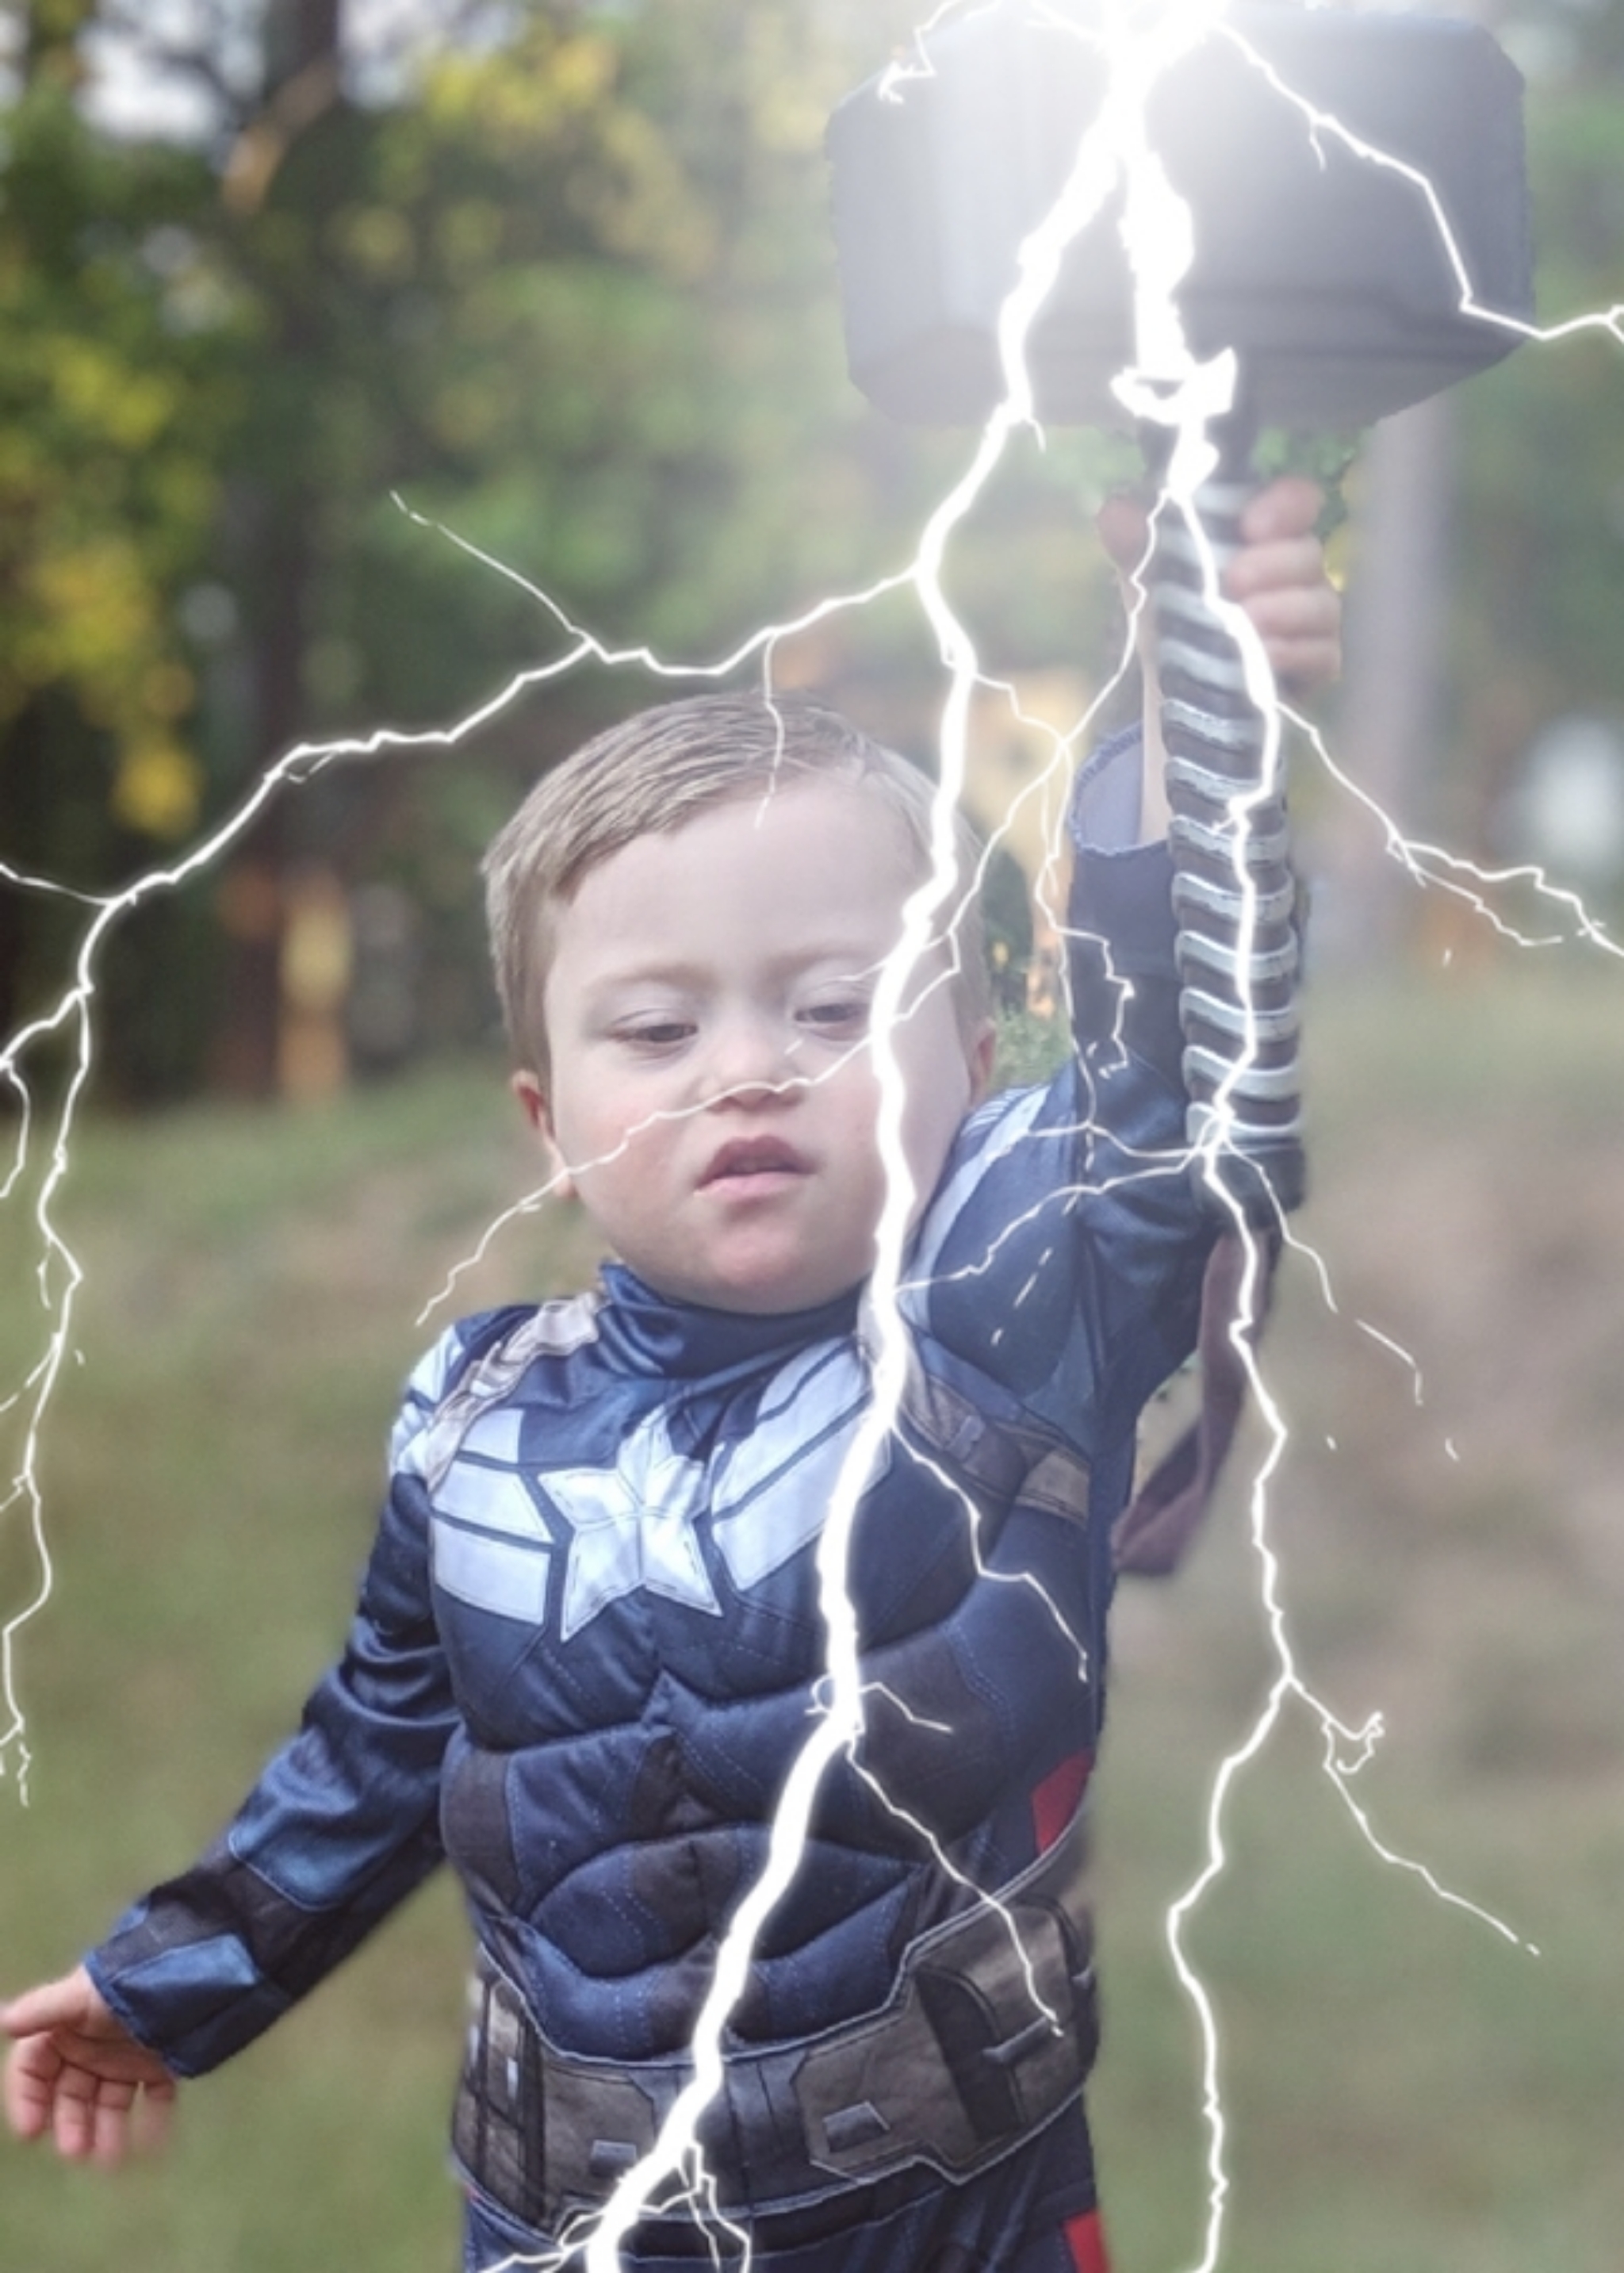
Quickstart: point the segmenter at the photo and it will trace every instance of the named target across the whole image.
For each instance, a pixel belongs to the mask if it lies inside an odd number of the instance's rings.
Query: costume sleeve
[[[1075,861],[1067,913],[1067,963],[1075,1039],[1084,1063],[1126,1052],[1153,1067],[1182,1099],[1181,1039],[1171,896],[1172,864],[1166,841],[1136,842],[1142,752],[1141,732],[1134,727],[1104,743],[1078,774],[1068,820]]]
[[[1103,1477],[1126,1460],[1140,1407],[1194,1347],[1202,1275],[1213,1236],[1187,1173],[1170,856],[1164,844],[1133,844],[1138,814],[1139,737],[1128,733],[1103,746],[1082,773],[1072,814],[1075,862],[1066,923],[1076,1056],[1046,1089],[995,1097],[968,1122],[922,1226],[918,1262],[932,1335],[994,1377],[1086,1451]]]
[[[1084,1307],[1091,1321],[1103,1412],[1109,1422],[1135,1423],[1140,1407],[1194,1348],[1201,1281],[1214,1232],[1188,1172],[1171,852],[1165,842],[1135,843],[1142,743],[1135,728],[1104,745],[1080,774],[1070,817],[1075,863],[1067,909],[1067,957],[1082,1121],[1078,1220],[1083,1230]]]
[[[392,1440],[390,1489],[343,1655],[311,1693],[298,1732],[272,1759],[233,1823],[193,1867],[138,1901],[86,1962],[99,1990],[124,2024],[181,2076],[203,2073],[243,2047],[327,1975],[439,1862],[438,1790],[442,1758],[458,1718],[430,1606],[427,1493],[413,1452],[438,1401],[471,1354],[467,1329],[453,1329],[411,1377]]]

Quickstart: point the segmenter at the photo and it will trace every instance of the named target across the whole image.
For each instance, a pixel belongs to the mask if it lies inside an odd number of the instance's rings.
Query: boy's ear
[[[555,1164],[558,1181],[553,1189],[558,1197],[572,1198],[575,1197],[574,1184],[558,1152],[548,1099],[539,1076],[531,1069],[519,1069],[511,1076],[510,1086],[529,1126],[541,1141]]]
[[[995,1023],[990,1019],[981,1022],[969,1043],[967,1054],[971,1083],[971,1108],[984,1101],[990,1088],[997,1044],[997,1031]]]

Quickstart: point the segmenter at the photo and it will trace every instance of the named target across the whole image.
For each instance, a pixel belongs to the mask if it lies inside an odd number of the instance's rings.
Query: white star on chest
[[[560,1618],[560,1639],[567,1640],[610,1603],[640,1590],[718,1616],[721,1607],[704,1565],[692,1524],[704,1502],[706,1467],[675,1452],[664,1416],[656,1414],[636,1429],[624,1444],[614,1467],[543,1471],[539,1481],[573,1533],[567,1553]]]

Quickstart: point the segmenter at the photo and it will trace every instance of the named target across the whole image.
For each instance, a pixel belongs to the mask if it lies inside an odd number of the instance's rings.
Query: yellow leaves
[[[164,842],[178,838],[193,827],[200,811],[204,783],[199,761],[180,743],[174,728],[197,698],[193,674],[168,652],[150,582],[135,545],[108,534],[97,539],[36,554],[19,579],[7,633],[0,706],[13,711],[38,690],[65,683],[72,686],[80,716],[112,736],[116,752],[109,804],[114,820],[125,828]]]
[[[632,262],[646,265],[681,283],[700,282],[713,268],[718,254],[717,215],[695,194],[678,159],[647,117],[625,109],[606,120],[602,139],[602,162],[576,168],[566,185],[567,203],[592,227],[604,251]]]
[[[127,362],[109,356],[92,338],[61,336],[56,344],[52,371],[60,411],[120,448],[134,452],[146,448],[166,427],[176,409],[175,388],[154,371],[136,371]]]
[[[203,785],[202,769],[194,756],[172,739],[142,738],[120,752],[112,789],[111,807],[115,819],[126,828],[150,837],[171,842],[185,836],[195,824],[200,807]]]
[[[128,833],[168,844],[196,829],[206,806],[206,767],[191,743],[198,693],[172,603],[207,542],[221,494],[220,446],[232,419],[256,281],[238,270],[234,243],[220,242],[216,182],[206,169],[101,133],[30,85],[7,110],[0,148],[0,756],[37,768],[26,825],[38,829],[40,862],[96,878],[129,861]],[[31,15],[42,35],[89,14],[82,0],[41,0]]]
[[[719,258],[717,219],[665,125],[650,114],[626,64],[640,34],[581,28],[567,32],[543,19],[529,25],[512,44],[491,55],[447,56],[424,79],[422,117],[443,152],[475,148],[487,163],[505,169],[529,229],[552,222],[562,251],[579,258],[584,236],[592,254],[655,270],[679,285],[691,286],[709,278]],[[440,210],[432,239],[448,275],[458,281],[498,265],[516,230],[513,213],[486,198],[463,197]],[[799,113],[782,131],[792,138],[809,129]]]
[[[427,107],[450,126],[475,125],[482,137],[494,138],[513,147],[534,145],[602,107],[613,90],[619,62],[613,41],[587,31],[561,36],[543,26],[537,38],[494,56],[451,57],[430,74],[426,91]]]
[[[818,90],[792,75],[781,83],[770,83],[763,88],[755,113],[757,131],[764,149],[796,154],[816,154],[822,146],[829,110]]]
[[[133,545],[109,532],[77,546],[43,552],[34,561],[27,581],[34,604],[33,622],[20,631],[12,652],[25,676],[41,686],[61,677],[80,680],[86,689],[86,711],[95,723],[113,724],[107,696],[115,687],[123,692],[130,654],[150,649],[153,633],[152,589]]]
[[[437,219],[435,234],[446,269],[453,275],[486,266],[500,251],[505,224],[501,209],[490,199],[464,198],[447,206]]]
[[[550,76],[552,90],[562,103],[582,110],[598,102],[610,90],[617,73],[617,59],[611,43],[602,36],[580,32],[560,41],[550,57]]]
[[[415,244],[411,226],[404,215],[386,206],[350,206],[335,218],[331,229],[336,251],[355,269],[376,283],[389,284],[402,282],[414,275],[416,264]]]
[[[850,64],[843,54],[831,70],[831,58],[801,18],[767,10],[750,10],[743,14],[741,69],[745,84],[754,138],[762,148],[785,154],[812,154],[820,151],[830,109],[849,83]]]

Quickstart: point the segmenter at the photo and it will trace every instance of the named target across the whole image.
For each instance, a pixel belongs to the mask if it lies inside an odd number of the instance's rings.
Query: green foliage
[[[227,275],[194,226],[199,201],[213,196],[207,168],[186,154],[110,141],[86,126],[51,49],[0,122],[0,852],[18,867],[99,892],[163,856],[199,824],[211,801],[198,653],[178,620],[183,594],[208,570],[223,484],[222,450],[234,410],[233,337],[239,311]],[[164,1086],[194,1080],[209,1010],[207,939],[193,915],[167,911],[132,934],[116,982],[129,1019],[116,1026],[115,1067],[140,1062]],[[61,986],[77,924],[66,903],[0,902],[0,1025],[33,1013]]]
[[[230,122],[217,163],[97,137],[58,85],[32,84],[11,114],[11,274],[24,350],[0,391],[0,499],[10,490],[11,574],[0,581],[0,761],[49,826],[6,829],[9,847],[100,888],[227,807],[255,770],[289,743],[378,723],[438,725],[565,644],[535,585],[604,639],[689,664],[722,656],[755,627],[901,566],[969,442],[887,430],[844,375],[821,138],[828,109],[912,22],[907,9],[805,8],[801,0],[691,0],[678,11],[535,1],[507,12],[499,42],[435,55],[400,98],[378,109],[337,99],[286,132],[273,102]],[[466,1021],[482,955],[467,915],[471,856],[520,782],[651,684],[572,677],[507,715],[457,762],[385,765],[323,778],[273,814],[254,850],[274,870],[303,858],[337,863],[351,881],[386,874],[423,897],[430,959],[463,974],[436,997]],[[1050,455],[1019,448],[990,501],[984,534],[954,548],[952,585],[995,668],[1052,658],[1084,636],[1110,590],[1078,523],[1108,475],[1085,439],[1059,437]],[[204,997],[161,952],[159,925],[130,949],[112,1066],[126,1091],[168,1088],[196,1069],[207,1031]],[[909,694],[936,664],[919,616],[901,604],[859,625],[842,619],[779,657],[789,676],[887,691],[879,710],[907,739]],[[32,913],[25,947],[0,946],[0,993],[32,1000],[64,937]],[[396,499],[512,571],[503,574],[400,512]],[[1029,564],[1022,597],[1007,571],[1013,543]],[[24,489],[42,481],[51,510],[22,510]]]
[[[1523,348],[1460,396],[1457,666],[1464,697],[1460,731],[1470,765],[1501,779],[1539,721],[1568,711],[1624,714],[1624,654],[1614,628],[1620,542],[1624,537],[1624,425],[1618,415],[1620,346],[1598,326],[1556,343]],[[1539,322],[1557,326],[1590,313],[1604,315],[1620,300],[1617,249],[1623,215],[1618,157],[1624,117],[1624,83],[1612,75],[1534,85],[1528,103]]]
[[[743,11],[707,0],[682,11],[528,12],[513,45],[494,56],[445,61],[426,75],[420,106],[390,123],[379,190],[414,243],[416,281],[440,313],[415,353],[410,391],[422,446],[411,498],[504,556],[609,636],[701,657],[766,616],[792,608],[875,559],[875,513],[850,438],[864,418],[841,372],[819,149],[824,96],[851,68],[785,0]],[[477,586],[463,611],[488,602]]]
[[[0,148],[0,317],[7,343],[0,389],[0,736],[49,695],[78,746],[80,769],[100,774],[113,836],[171,842],[197,822],[202,802],[201,769],[187,732],[198,692],[190,657],[172,617],[174,596],[205,559],[220,484],[213,459],[226,407],[215,341],[229,318],[226,295],[212,296],[199,252],[183,226],[205,177],[199,164],[168,153],[107,144],[86,129],[64,90],[47,79],[11,109]],[[109,881],[104,860],[77,871],[82,884]],[[63,847],[49,837],[26,852],[47,859]],[[15,738],[0,764],[19,764]]]
[[[1354,432],[1308,433],[1283,429],[1269,429],[1261,436],[1252,462],[1260,480],[1269,480],[1283,475],[1302,475],[1316,483],[1324,492],[1325,503],[1317,525],[1317,534],[1327,542],[1348,521],[1348,507],[1343,486],[1355,462],[1362,436]]]
[[[899,431],[866,409],[844,375],[821,136],[831,104],[909,34],[919,12],[899,0],[683,0],[681,6],[529,0],[484,17],[485,41],[444,48],[385,101],[241,97],[207,152],[109,137],[75,109],[75,32],[97,11],[88,0],[13,8],[23,77],[0,128],[0,851],[101,890],[220,818],[263,763],[296,739],[448,720],[567,643],[534,585],[605,639],[688,662],[722,656],[750,630],[904,565],[927,512],[964,466],[968,438]],[[1611,341],[1522,355],[1463,393],[1459,765],[1493,776],[1552,709],[1624,707],[1609,613],[1623,475]],[[455,759],[334,771],[279,805],[251,849],[272,873],[317,858],[354,881],[387,875],[419,895],[447,1023],[482,1016],[466,862],[521,779],[657,681],[570,676],[513,709]],[[945,574],[991,670],[1111,651],[1112,590],[1079,522],[1136,460],[1104,437],[1018,440]],[[1600,9],[1563,23],[1597,71],[1537,84],[1530,98],[1544,314],[1557,317],[1613,296],[1620,100]],[[168,1091],[198,1078],[227,966],[204,896],[116,949],[121,1017],[107,1062],[124,1094]],[[925,739],[939,659],[909,598],[864,618],[838,618],[779,655],[785,675],[824,683],[898,740]],[[0,904],[0,1023],[41,1000],[71,943],[64,909]],[[1346,444],[1269,436],[1266,464],[1307,464],[1339,502]],[[394,495],[511,570],[496,571],[400,512]]]
[[[1045,1015],[1025,1009],[1000,1009],[997,1016],[996,1048],[991,1085],[994,1091],[1027,1085],[1048,1080],[1064,1062],[1071,1046],[1063,1014],[1057,1012]]]

